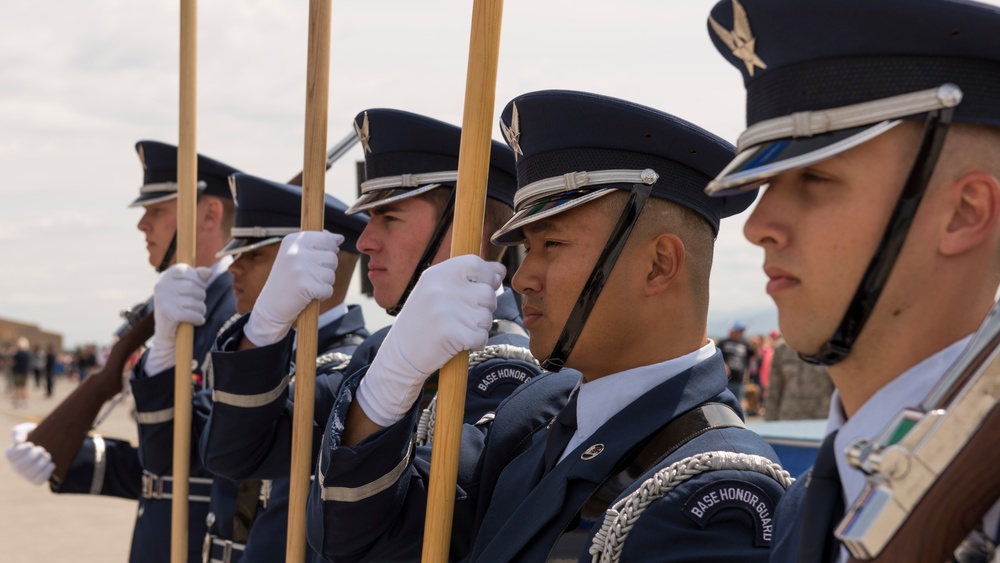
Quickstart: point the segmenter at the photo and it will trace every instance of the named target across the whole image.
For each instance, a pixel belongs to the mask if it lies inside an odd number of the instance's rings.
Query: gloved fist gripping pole
[[[499,263],[486,261],[473,254],[453,258],[429,268],[424,272],[389,332],[371,366],[359,386],[356,399],[368,418],[380,426],[388,426],[401,419],[412,406],[427,378],[462,351],[483,349],[488,341],[494,311],[497,305],[497,293],[505,274],[505,268]]]
[[[323,301],[332,295],[338,261],[337,252],[345,237],[326,231],[305,231],[286,236],[282,241],[274,265],[248,320],[244,332],[245,337],[255,346],[264,346],[276,343],[286,336],[300,314],[312,300]]]

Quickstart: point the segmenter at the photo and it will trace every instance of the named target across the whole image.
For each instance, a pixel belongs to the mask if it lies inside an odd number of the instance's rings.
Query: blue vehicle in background
[[[816,420],[799,420],[756,422],[747,424],[748,428],[763,437],[772,447],[778,455],[779,461],[785,470],[794,477],[798,477],[813,464],[826,431],[827,422],[824,418]]]

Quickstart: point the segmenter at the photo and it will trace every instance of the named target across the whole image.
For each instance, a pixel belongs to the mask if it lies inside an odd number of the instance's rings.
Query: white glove
[[[16,473],[32,484],[39,485],[46,482],[56,468],[51,459],[51,455],[42,447],[26,441],[27,435],[38,425],[34,423],[23,423],[15,426],[12,431],[13,439],[13,445],[5,450],[5,455]]]
[[[264,346],[276,343],[285,337],[300,314],[311,301],[328,299],[332,294],[338,260],[339,245],[345,240],[343,236],[325,231],[304,231],[284,237],[269,276],[254,306],[244,329],[244,336],[256,346]]]
[[[497,305],[496,291],[500,286],[505,274],[504,266],[495,262],[488,262],[475,255],[464,255],[447,260],[428,269],[421,276],[385,339],[357,391],[357,399],[365,414],[376,424],[386,427],[401,419],[414,403],[427,377],[461,351],[482,349],[488,341],[493,312]]]
[[[206,313],[206,290],[211,274],[211,268],[195,268],[186,264],[175,264],[165,271],[154,287],[154,314],[155,328],[151,347],[144,366],[147,376],[153,376],[175,365],[176,347],[176,333],[179,322],[190,323],[196,326],[204,325]]]

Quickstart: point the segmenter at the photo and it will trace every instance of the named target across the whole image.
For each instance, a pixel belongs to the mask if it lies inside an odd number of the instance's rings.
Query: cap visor
[[[568,210],[618,190],[620,188],[602,188],[600,189],[578,190],[563,193],[543,198],[527,206],[514,214],[512,218],[502,227],[492,235],[491,242],[498,245],[511,246],[519,244],[525,239],[522,228],[526,225]]]
[[[130,208],[141,207],[171,200],[177,198],[178,196],[177,192],[152,192],[154,193],[142,194],[127,206]]]
[[[362,195],[358,200],[344,212],[349,215],[356,213],[411,197],[431,190],[443,186],[443,184],[430,184],[414,188],[391,188],[372,191]]]
[[[236,255],[254,250],[266,246],[280,242],[283,237],[270,237],[265,239],[247,238],[234,238],[221,250],[216,255],[217,259],[230,255]]]
[[[805,138],[786,138],[759,144],[740,152],[732,162],[706,187],[706,194],[714,196],[722,196],[729,195],[758,187],[772,177],[785,172],[806,167],[856,147],[884,133],[899,124],[902,120],[882,121],[876,125],[845,129]]]

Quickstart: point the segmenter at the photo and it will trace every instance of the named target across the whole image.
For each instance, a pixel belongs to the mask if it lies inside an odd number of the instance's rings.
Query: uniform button
[[[216,516],[215,516],[214,512],[208,512],[207,516],[206,517],[206,525],[209,527],[213,526],[216,520]]]

